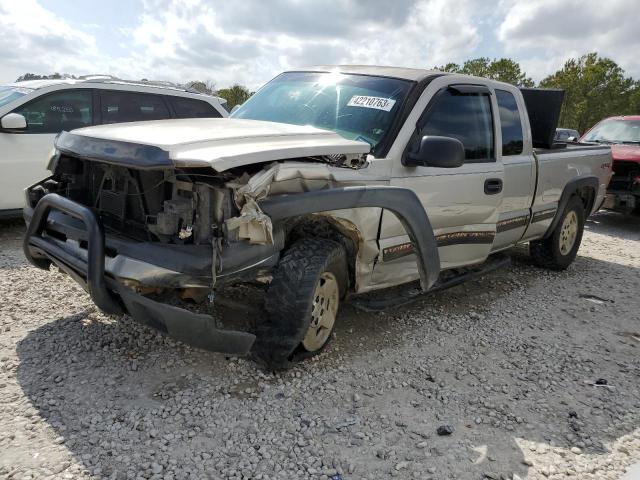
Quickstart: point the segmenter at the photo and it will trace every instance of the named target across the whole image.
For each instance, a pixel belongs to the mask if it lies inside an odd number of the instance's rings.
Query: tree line
[[[561,69],[543,79],[537,84],[524,72],[519,64],[512,59],[504,58],[500,59],[478,58],[466,61],[462,65],[451,63],[435,68],[442,71],[481,76],[512,84],[521,87],[560,88],[565,90],[565,98],[560,117],[559,126],[578,130],[581,134],[603,118],[616,115],[640,114],[640,82],[625,74],[624,70],[610,58],[602,57],[594,52],[579,57],[568,59]]]
[[[565,100],[562,108],[559,127],[577,129],[581,134],[603,118],[615,115],[640,114],[640,81],[626,75],[624,71],[615,61],[592,52],[577,58],[571,58],[566,61],[561,69],[541,80],[537,85],[522,69],[518,62],[508,58],[494,59],[483,57],[468,60],[461,64],[451,63],[434,68],[442,71],[472,75],[494,79],[522,87],[558,88],[565,89]],[[243,85],[236,84],[228,88],[217,89],[213,81],[191,81],[183,85],[202,93],[216,95],[227,100],[226,108],[230,109],[245,102],[253,93]],[[72,75],[56,73],[48,76],[44,76],[28,73],[20,77],[16,81],[51,78],[77,78]]]

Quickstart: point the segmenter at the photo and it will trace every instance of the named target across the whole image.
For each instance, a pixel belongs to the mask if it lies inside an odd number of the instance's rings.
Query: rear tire
[[[287,368],[291,361],[316,355],[324,349],[330,340],[336,318],[340,300],[346,291],[348,283],[347,255],[344,247],[335,241],[321,238],[303,238],[292,245],[283,255],[273,274],[273,279],[266,293],[265,301],[266,319],[257,326],[257,336],[254,354],[270,368],[277,369]]]
[[[552,233],[548,238],[530,242],[530,254],[535,264],[541,267],[558,271],[564,270],[575,260],[580,245],[584,230],[585,216],[584,206],[581,199],[575,195],[570,199],[556,227]]]

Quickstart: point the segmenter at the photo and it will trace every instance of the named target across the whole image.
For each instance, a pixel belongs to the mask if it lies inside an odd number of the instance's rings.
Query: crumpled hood
[[[225,119],[184,119],[138,122],[98,126],[79,129],[65,135],[67,144],[82,145],[83,150],[91,151],[91,157],[100,159],[102,151],[112,163],[117,162],[118,150],[122,151],[123,160],[135,165],[135,159],[130,158],[138,145],[143,150],[161,151],[174,165],[180,167],[211,167],[218,171],[223,171],[233,167],[282,159],[338,154],[366,154],[372,149],[367,142],[348,140],[334,132],[319,129],[309,126],[302,126],[260,121],[223,118]],[[71,136],[81,141],[68,142]]]
[[[615,144],[611,145],[612,153],[612,157],[615,162],[617,160],[622,161],[630,161],[640,163],[640,145],[622,144]]]

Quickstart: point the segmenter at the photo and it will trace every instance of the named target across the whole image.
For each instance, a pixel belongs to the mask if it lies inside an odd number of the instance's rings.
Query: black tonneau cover
[[[561,89],[520,88],[527,110],[531,129],[533,146],[537,148],[542,148],[549,149],[553,148],[554,138],[560,115],[565,93],[565,91]]]

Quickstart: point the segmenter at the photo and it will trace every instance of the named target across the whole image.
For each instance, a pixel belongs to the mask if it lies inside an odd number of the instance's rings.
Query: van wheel
[[[293,244],[283,255],[273,274],[273,279],[266,293],[265,302],[266,320],[258,325],[255,352],[256,356],[271,368],[281,369],[287,367],[291,361],[309,357],[320,353],[330,341],[336,319],[340,301],[345,294],[348,283],[346,251],[341,244],[331,240],[318,238],[304,238]]]
[[[584,230],[585,216],[584,206],[581,199],[574,195],[569,201],[556,228],[548,238],[541,240],[530,242],[530,253],[534,263],[541,267],[558,271],[565,270],[575,259],[580,246]]]

